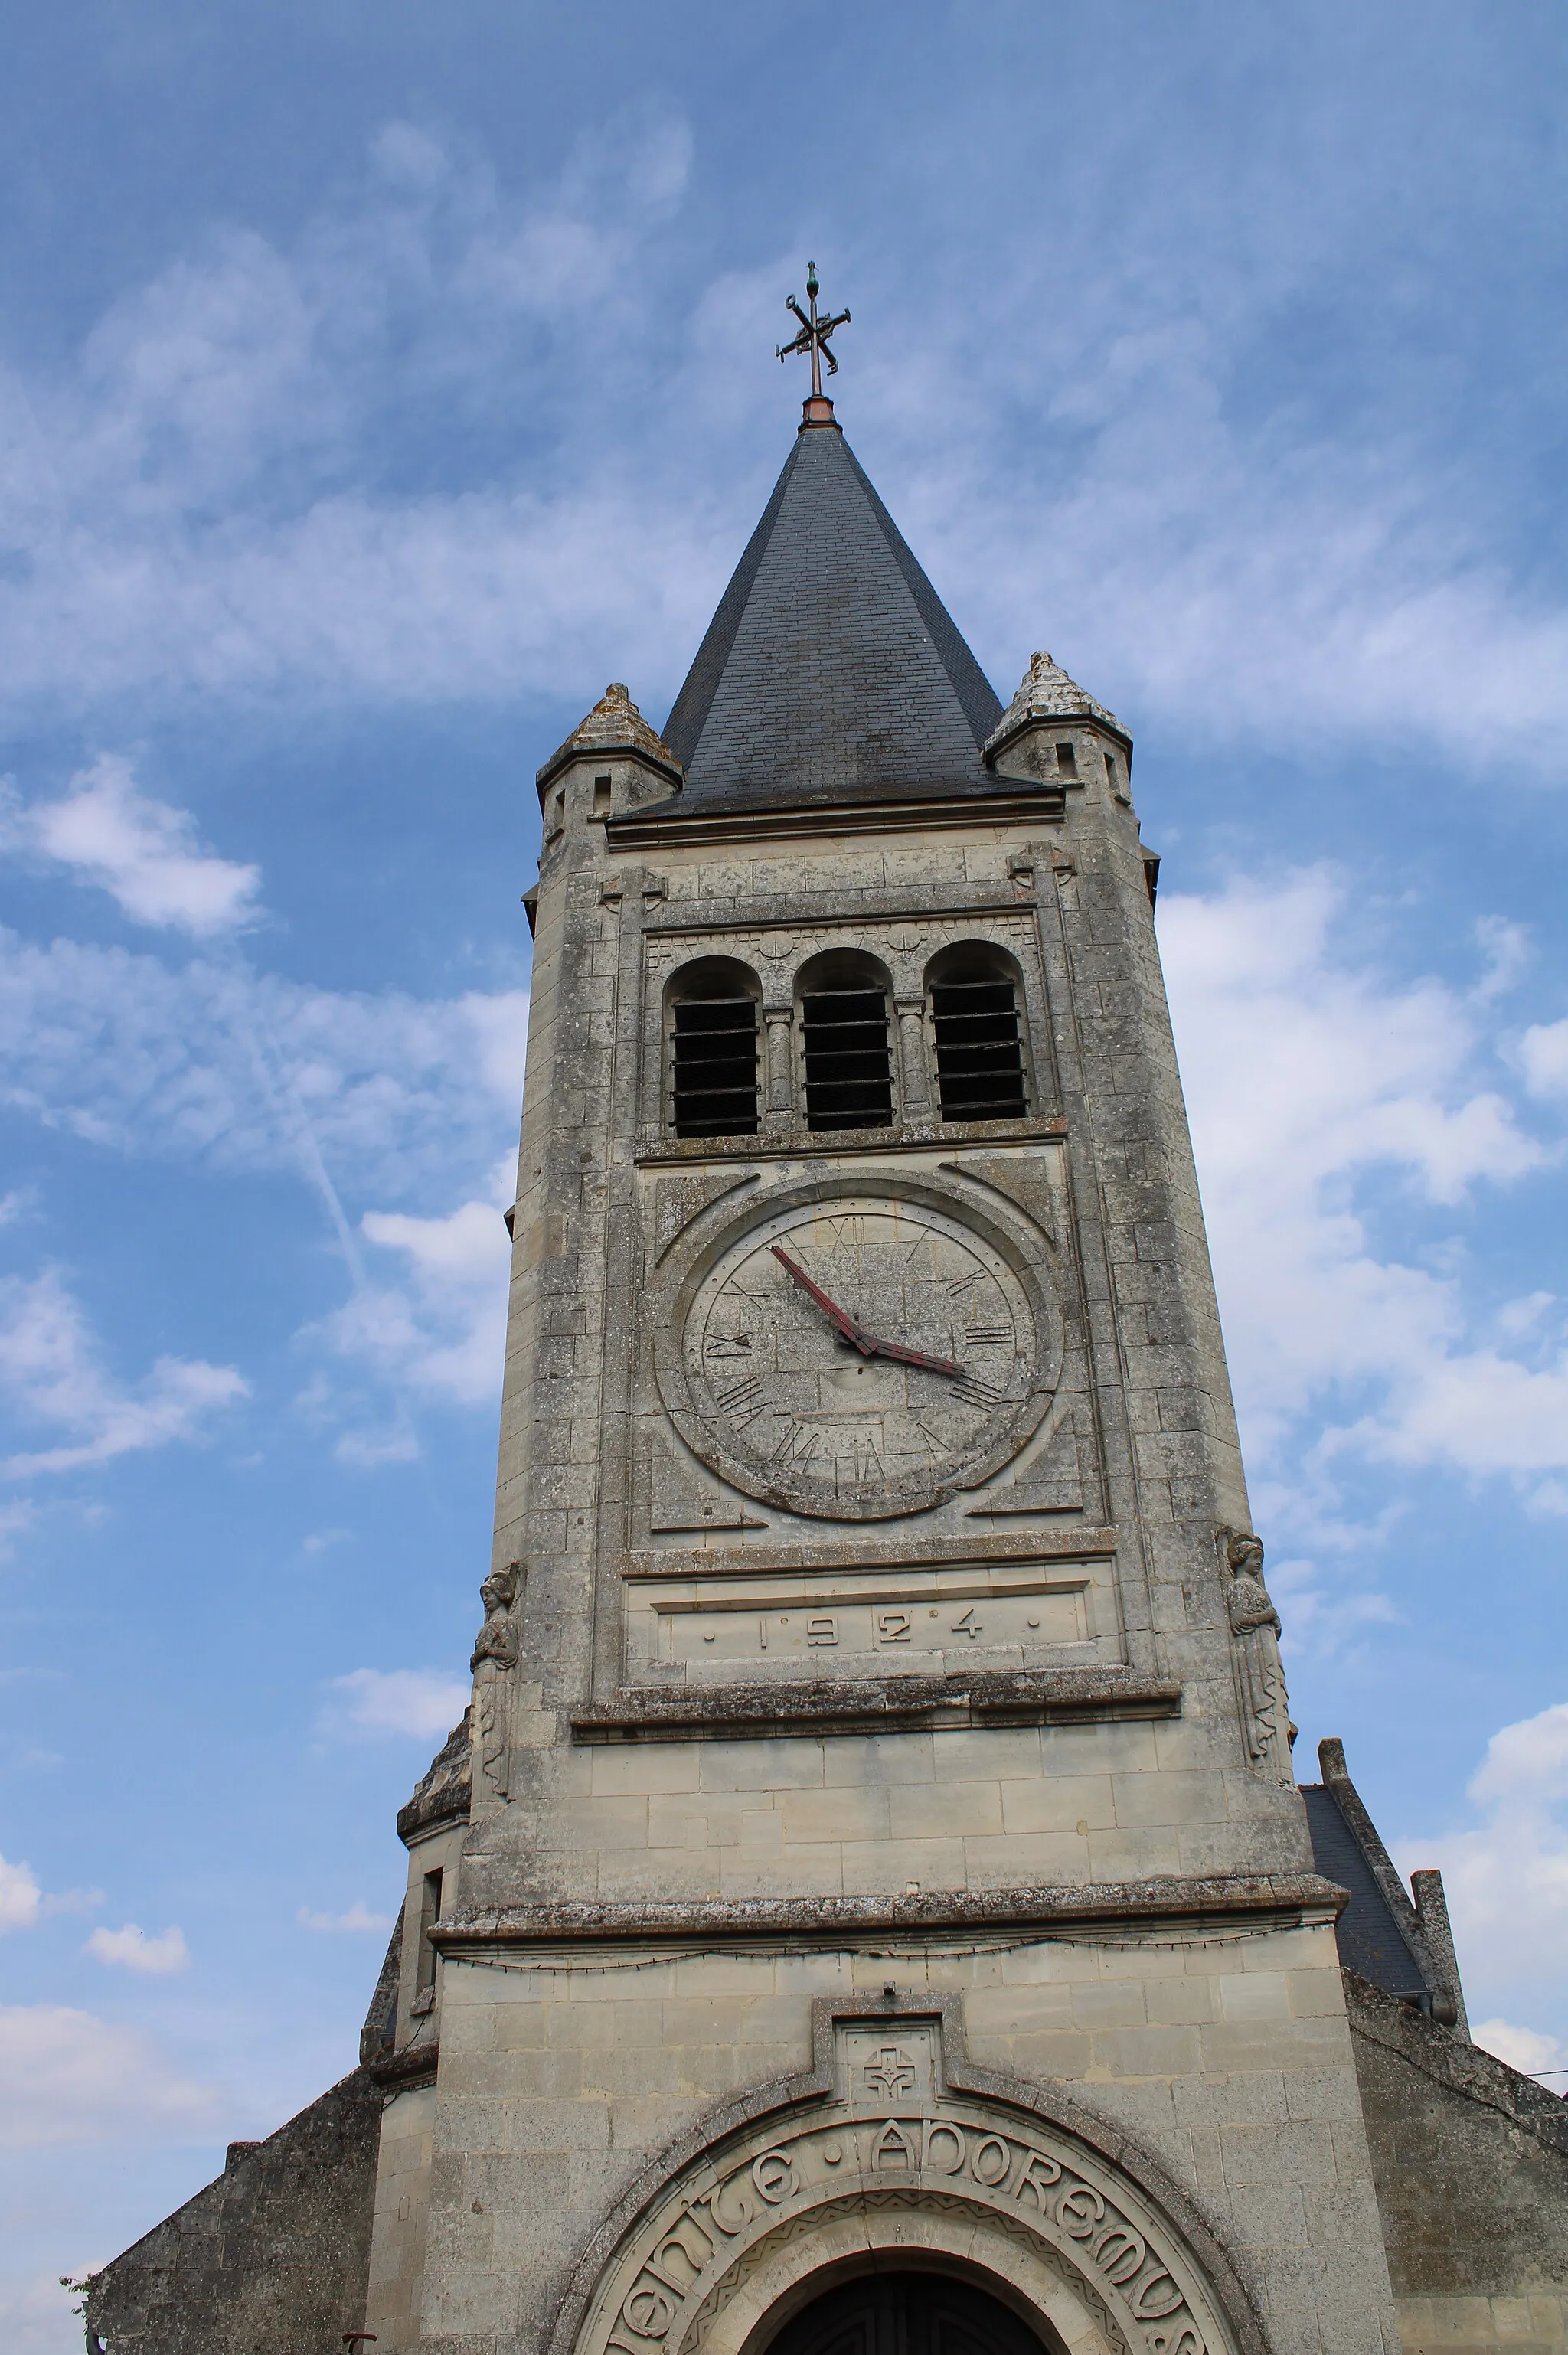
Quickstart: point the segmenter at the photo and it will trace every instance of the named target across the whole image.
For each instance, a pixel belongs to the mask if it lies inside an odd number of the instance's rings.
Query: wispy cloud
[[[90,1935],[82,1951],[101,1963],[146,1976],[166,1976],[188,1968],[190,1957],[183,1932],[176,1925],[150,1935],[134,1923],[127,1923],[116,1931],[99,1925]]]
[[[537,425],[559,443],[581,403],[581,370],[635,350],[657,300],[641,259],[681,198],[690,140],[680,119],[646,105],[628,109],[579,143],[557,181],[519,200],[505,196],[485,164],[400,123],[381,132],[355,198],[321,212],[288,251],[241,228],[220,232],[112,307],[86,341],[73,382],[0,386],[12,456],[12,528],[27,578],[0,581],[1,686],[18,698],[123,692],[360,695],[401,700],[469,693],[507,695],[584,664],[589,629],[613,612],[622,645],[658,645],[666,564],[625,571],[628,506],[613,465],[585,481],[571,458],[460,491],[387,485],[365,453],[397,446],[396,403],[431,404],[483,447],[521,376],[538,384]],[[675,487],[663,505],[678,530],[682,501]]]
[[[0,1472],[13,1478],[64,1472],[104,1464],[123,1455],[202,1437],[208,1417],[249,1394],[249,1386],[236,1369],[198,1359],[159,1359],[141,1381],[131,1388],[118,1381],[103,1364],[101,1348],[57,1271],[48,1270],[33,1279],[0,1278],[0,1386],[23,1419],[65,1430],[71,1436],[61,1444],[14,1454],[0,1463]]]
[[[374,1736],[390,1734],[428,1739],[445,1735],[462,1717],[471,1699],[469,1682],[449,1672],[433,1669],[376,1670],[366,1667],[332,1680],[329,1689],[333,1696],[323,1713],[324,1731]]]
[[[76,2145],[196,2143],[211,2139],[219,2130],[219,2112],[217,2090],[186,2076],[146,2032],[72,2008],[47,2005],[0,2006],[0,2078],[7,2095],[0,2106],[0,2147],[19,2150]]]
[[[10,428],[17,569],[0,581],[0,688],[20,706],[77,696],[415,701],[600,692],[605,645],[651,709],[674,691],[788,439],[766,424],[758,386],[795,259],[770,255],[690,286],[690,240],[667,235],[687,186],[691,141],[678,115],[643,106],[584,135],[556,181],[511,197],[480,157],[404,123],[382,130],[357,186],[319,212],[287,248],[243,228],[211,235],[103,315],[66,380],[0,382],[0,423]],[[1099,218],[1040,239],[1027,206],[1028,229],[987,234],[986,273],[965,272],[970,400],[955,437],[947,355],[912,351],[903,334],[913,255],[862,250],[851,432],[864,432],[885,496],[1007,685],[1042,632],[1083,678],[1136,719],[1188,719],[1198,681],[1210,739],[1320,727],[1327,679],[1339,725],[1369,741],[1470,751],[1473,729],[1452,679],[1482,677],[1510,759],[1548,770],[1568,736],[1568,621],[1559,598],[1509,576],[1486,507],[1398,416],[1325,435],[1292,397],[1256,401],[1260,256],[1205,233],[1201,298],[1171,224],[1145,212],[1109,257]],[[1276,298],[1339,285],[1353,227],[1319,208],[1317,250],[1291,253]],[[394,459],[436,404],[465,456],[463,480]],[[1055,294],[1074,285],[1074,360],[1062,369]],[[506,420],[514,386],[533,386],[526,444]]]
[[[170,966],[155,956],[59,940],[38,947],[0,930],[0,1095],[18,1113],[113,1150],[155,1158],[176,1156],[230,1170],[294,1172],[315,1186],[323,1164],[360,1194],[400,1201],[432,1185],[452,1186],[491,1166],[517,1117],[527,1025],[527,996],[519,991],[470,992],[451,1000],[421,1000],[401,992],[345,993],[313,987],[234,962]]]
[[[105,753],[90,768],[73,776],[63,799],[25,806],[13,795],[8,806],[0,805],[0,847],[9,846],[66,868],[80,880],[105,889],[132,920],[149,926],[177,929],[200,939],[231,932],[251,921],[261,878],[259,867],[230,862],[200,848],[192,815],[138,791],[129,762]]]
[[[315,1912],[304,1907],[299,1908],[297,1918],[301,1925],[315,1932],[336,1933],[387,1932],[391,1928],[393,1917],[370,1911],[362,1899],[357,1899],[343,1913]]]

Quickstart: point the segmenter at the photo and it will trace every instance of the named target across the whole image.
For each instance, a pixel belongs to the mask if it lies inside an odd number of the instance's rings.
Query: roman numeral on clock
[[[1001,1401],[1006,1395],[1005,1389],[989,1383],[972,1374],[966,1373],[954,1380],[953,1391],[968,1402],[979,1405],[992,1405]]]
[[[721,1412],[741,1421],[753,1418],[762,1412],[765,1402],[763,1386],[756,1375],[750,1375],[715,1394],[716,1402]]]
[[[971,1326],[966,1328],[965,1337],[967,1343],[973,1346],[1009,1346],[1015,1337],[1010,1324],[985,1326]]]

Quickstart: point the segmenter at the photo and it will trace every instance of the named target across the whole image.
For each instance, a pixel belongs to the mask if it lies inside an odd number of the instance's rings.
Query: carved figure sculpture
[[[475,1642],[470,1663],[475,1680],[474,1707],[476,1765],[484,1785],[496,1798],[505,1799],[508,1792],[512,1677],[518,1657],[518,1637],[513,1612],[520,1583],[521,1565],[512,1562],[488,1575],[480,1589],[486,1614]]]
[[[1296,1730],[1289,1721],[1287,1694],[1278,1645],[1282,1621],[1263,1580],[1264,1545],[1253,1533],[1222,1530],[1220,1539],[1230,1580],[1226,1596],[1229,1623],[1235,1640],[1250,1753],[1255,1761],[1288,1772],[1289,1744]]]

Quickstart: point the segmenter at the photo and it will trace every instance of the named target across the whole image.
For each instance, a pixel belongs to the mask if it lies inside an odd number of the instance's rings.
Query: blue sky
[[[402,1875],[391,1817],[460,1705],[490,1521],[507,1200],[529,966],[519,903],[538,851],[532,772],[613,676],[660,721],[790,442],[802,387],[772,358],[808,254],[852,319],[835,389],[853,444],[1004,697],[1042,644],[1134,730],[1144,834],[1166,857],[1159,920],[1260,1527],[1286,1626],[1301,1772],[1334,1732],[1403,1864],[1445,1866],[1476,2020],[1524,2065],[1568,2068],[1568,1695],[1562,1566],[1568,1530],[1568,1277],[1561,1210],[1568,1088],[1568,968],[1558,907],[1568,849],[1562,12],[1542,5],[848,5],[277,4],[15,10],[0,99],[0,1689],[1,2318],[26,2355],[79,2343],[53,2276],[108,2256],[347,2066]]]

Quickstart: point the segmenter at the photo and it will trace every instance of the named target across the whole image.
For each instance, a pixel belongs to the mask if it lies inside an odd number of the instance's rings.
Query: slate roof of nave
[[[663,730],[664,741],[686,769],[683,809],[730,808],[994,790],[979,749],[1003,715],[999,699],[838,429],[830,425],[803,429],[717,611]]]

